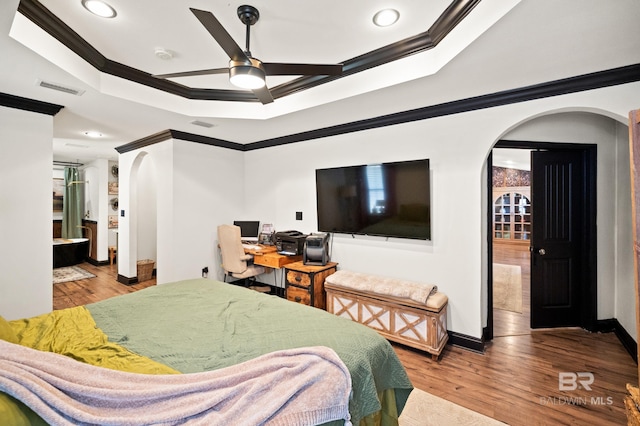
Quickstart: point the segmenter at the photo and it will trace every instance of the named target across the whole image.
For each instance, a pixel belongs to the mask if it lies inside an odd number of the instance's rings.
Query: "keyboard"
[[[244,249],[251,250],[258,250],[262,248],[259,245],[243,243],[242,245]]]

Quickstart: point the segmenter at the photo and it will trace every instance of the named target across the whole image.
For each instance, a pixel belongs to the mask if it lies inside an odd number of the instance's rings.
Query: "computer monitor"
[[[257,242],[259,234],[259,227],[260,221],[234,221],[234,225],[239,226],[241,231],[241,240],[246,241],[253,241]]]

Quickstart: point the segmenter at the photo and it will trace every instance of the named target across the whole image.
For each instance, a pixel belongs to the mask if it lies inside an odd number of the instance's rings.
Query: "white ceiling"
[[[99,72],[16,12],[20,0],[6,0],[0,3],[0,48],[6,59],[0,69],[0,92],[65,106],[54,118],[54,159],[89,161],[94,158],[118,158],[113,148],[167,129],[172,129],[242,143],[247,143],[348,122],[632,64],[640,63],[640,1],[564,0],[483,0],[435,49],[275,100],[269,105],[252,102],[192,101]],[[265,62],[333,63],[342,61],[426,31],[447,6],[450,1],[378,0],[303,2],[292,0],[254,0],[251,4],[260,9],[260,21],[252,28],[251,52]],[[245,2],[219,2],[191,0],[187,3],[162,0],[109,0],[119,14],[112,20],[101,19],[89,14],[78,1],[40,0],[49,9],[108,59],[154,74],[227,66],[228,57],[190,12],[189,7],[212,11],[240,46],[244,48],[244,28],[236,15],[236,8]],[[383,7],[394,7],[400,11],[400,21],[392,28],[377,28],[370,22],[374,12]],[[230,89],[225,75],[176,79],[189,87]],[[83,96],[74,96],[36,86],[39,79],[84,90]],[[160,47],[176,52],[172,61],[157,59],[153,51]],[[83,132],[95,129],[104,135],[99,139],[88,139]],[[216,125],[209,129],[190,124],[195,118]],[[268,78],[270,88],[290,78]]]
[[[499,167],[530,171],[530,162],[531,150],[527,149],[493,148],[492,166]]]

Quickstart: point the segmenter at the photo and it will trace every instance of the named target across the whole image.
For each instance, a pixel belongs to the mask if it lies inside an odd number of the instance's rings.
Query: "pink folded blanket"
[[[174,375],[148,375],[117,371],[89,365],[58,354],[39,351],[0,340],[0,390],[23,402],[50,424],[61,425],[97,424],[104,425],[175,425],[179,424],[204,425],[314,425],[335,420],[345,420],[345,425],[350,425],[348,407],[351,390],[351,378],[346,366],[332,349],[325,347],[309,347],[277,351],[240,364],[213,371]]]

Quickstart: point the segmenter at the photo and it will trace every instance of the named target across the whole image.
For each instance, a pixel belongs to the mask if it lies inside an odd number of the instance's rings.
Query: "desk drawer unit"
[[[293,286],[288,285],[286,290],[287,298],[288,300],[310,306],[312,306],[311,301],[311,295],[308,289],[304,288],[300,288]]]
[[[286,278],[287,278],[287,282],[293,285],[308,288],[311,284],[311,278],[309,274],[300,271],[288,270]]]
[[[330,262],[323,266],[316,266],[306,265],[302,262],[295,262],[285,266],[286,288],[286,294],[288,300],[322,309],[325,309],[326,303],[324,288],[324,282],[326,277],[336,272],[338,263]]]

